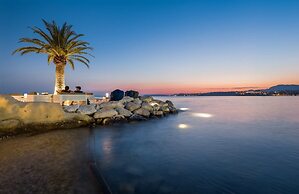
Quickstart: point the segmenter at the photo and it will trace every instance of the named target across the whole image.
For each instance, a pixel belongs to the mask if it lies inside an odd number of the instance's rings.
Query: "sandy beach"
[[[90,158],[89,141],[90,130],[86,128],[79,129],[59,130],[31,136],[21,136],[6,140],[0,141],[0,193],[57,193],[101,193],[101,188],[92,173],[89,167]]]

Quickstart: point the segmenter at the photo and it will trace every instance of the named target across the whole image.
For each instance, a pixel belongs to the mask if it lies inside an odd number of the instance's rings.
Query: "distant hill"
[[[295,91],[299,91],[299,85],[275,85],[277,86],[269,87],[271,88],[264,90],[267,92],[282,92],[287,91],[291,92]]]
[[[267,89],[252,90],[240,91],[236,91],[218,92],[198,93],[185,93],[173,94],[176,96],[292,96],[296,95],[299,96],[299,85],[290,84],[288,85],[281,85],[283,84],[279,85],[273,86]]]

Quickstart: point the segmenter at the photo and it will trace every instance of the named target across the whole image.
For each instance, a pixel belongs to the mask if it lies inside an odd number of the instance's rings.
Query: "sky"
[[[99,93],[109,92],[118,88],[123,90],[132,89],[137,90],[144,94],[165,94],[185,92],[198,92],[240,90],[251,88],[264,88],[278,84],[299,84],[299,1],[295,0],[96,0],[73,1],[64,0],[0,0],[0,93],[20,93],[33,91],[44,92],[42,91],[54,92],[55,68],[54,64],[47,65],[47,56],[39,54],[17,55],[12,55],[13,50],[25,44],[18,43],[19,38],[26,37],[32,38],[36,37],[27,26],[35,26],[43,28],[42,18],[48,21],[54,20],[59,24],[66,22],[73,25],[74,31],[85,34],[82,39],[91,43],[93,48],[90,69],[81,64],[76,64],[74,71],[68,66],[66,70],[66,84],[73,89],[76,85],[80,85],[84,91]]]

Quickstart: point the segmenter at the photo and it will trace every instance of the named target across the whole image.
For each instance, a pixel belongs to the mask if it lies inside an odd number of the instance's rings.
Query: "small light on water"
[[[184,111],[186,111],[190,109],[188,108],[179,108],[179,110]]]
[[[195,117],[208,118],[214,117],[212,116],[214,115],[207,113],[193,113],[191,114]]]
[[[180,124],[179,123],[178,128],[185,129],[189,127],[187,124]]]
[[[107,98],[109,98],[109,93],[106,93],[105,96]]]

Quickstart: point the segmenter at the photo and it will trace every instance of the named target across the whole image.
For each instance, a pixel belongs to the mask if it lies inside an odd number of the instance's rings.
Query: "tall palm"
[[[75,33],[72,29],[72,25],[69,25],[65,22],[62,27],[58,26],[54,21],[50,23],[44,20],[43,21],[47,31],[46,32],[36,26],[31,28],[34,33],[38,35],[38,38],[21,38],[19,42],[25,43],[29,43],[30,45],[16,49],[13,53],[20,52],[21,56],[28,53],[40,53],[48,55],[48,65],[52,62],[56,65],[56,74],[55,87],[54,94],[64,89],[65,85],[64,71],[67,64],[69,64],[73,70],[75,61],[82,63],[88,67],[90,62],[88,58],[86,57],[87,55],[91,56],[88,51],[92,49],[87,42],[79,40],[80,37],[84,36],[83,34],[79,34]]]

